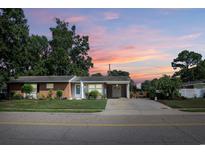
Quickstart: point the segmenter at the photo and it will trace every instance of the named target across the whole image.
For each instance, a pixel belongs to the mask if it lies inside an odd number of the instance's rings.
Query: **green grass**
[[[1,101],[0,104],[0,111],[16,111],[35,112],[100,112],[105,109],[106,104],[107,100],[28,100],[25,99],[21,100],[17,100]]]
[[[168,106],[173,108],[177,108],[181,110],[181,111],[196,112],[205,112],[205,99],[201,98],[199,99],[193,99],[177,100],[160,100],[160,102]]]
[[[181,109],[181,111],[192,112],[205,112],[205,108],[189,108],[185,109]]]

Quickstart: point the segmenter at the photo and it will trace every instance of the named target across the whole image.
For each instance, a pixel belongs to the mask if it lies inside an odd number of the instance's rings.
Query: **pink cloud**
[[[86,20],[89,18],[86,16],[72,16],[67,18],[64,20],[70,23],[78,23]]]
[[[146,50],[142,51],[135,49],[122,49],[120,50],[99,51],[98,53],[98,51],[90,53],[90,54],[93,58],[94,63],[97,64],[121,64],[125,63],[138,62],[142,61],[151,60],[155,59],[162,60],[166,59],[168,56],[167,54],[164,54],[159,51],[151,50]]]
[[[171,67],[164,67],[149,66],[149,63],[154,61],[153,65],[157,62],[162,64],[168,65],[174,57],[172,57],[172,52],[166,52],[172,50],[174,52],[181,49],[185,49],[194,46],[194,40],[198,39],[203,35],[197,31],[179,35],[174,35],[168,34],[162,30],[152,28],[140,25],[133,25],[125,27],[117,27],[111,30],[103,26],[97,24],[94,18],[87,20],[90,16],[79,15],[68,13],[60,15],[49,13],[40,9],[33,14],[39,22],[51,22],[56,16],[66,20],[71,23],[77,23],[81,22],[83,29],[81,31],[83,35],[89,35],[90,49],[89,55],[93,58],[94,68],[90,69],[90,73],[102,72],[100,73],[106,74],[108,68],[108,64],[112,64],[118,66],[118,68],[124,70],[120,67],[120,63],[121,64],[130,66],[124,69],[126,71],[130,71],[132,77],[137,80],[151,79],[155,77],[159,77],[164,74],[171,74],[173,71]],[[105,12],[103,16],[105,20],[112,20],[117,19],[121,16],[117,13],[111,12]],[[142,62],[146,67],[137,66],[136,62]],[[133,62],[136,65],[132,65]]]
[[[134,80],[138,82],[143,82],[145,80],[150,80],[154,78],[158,78],[163,77],[161,76],[165,74],[168,75],[172,75],[174,72],[173,68],[170,66],[157,66],[159,67],[153,66],[146,66],[144,67],[140,67],[142,68],[141,71],[137,72],[130,72],[130,77]],[[90,70],[90,74],[101,72],[102,74],[106,75],[108,69],[108,65],[104,65],[99,67],[95,67],[91,69]],[[127,71],[126,69],[125,71]]]
[[[34,9],[36,10],[32,11],[30,15],[34,18],[39,21],[41,21],[41,23],[46,23],[46,24],[54,21],[55,18],[59,18],[66,21],[70,23],[78,23],[84,21],[86,21],[88,18],[88,16],[81,15],[77,15],[72,13],[67,12],[62,14],[63,13],[50,12],[46,10],[42,9]]]
[[[107,20],[114,20],[119,18],[120,17],[118,13],[110,12],[106,12],[102,15],[104,15],[104,19]]]
[[[90,41],[91,47],[103,47],[104,49],[107,47],[118,46],[118,47],[129,43],[127,42],[131,41],[129,46],[137,46],[137,48],[139,48],[143,50],[147,50],[152,49],[159,50],[175,48],[188,48],[192,46],[194,44],[191,41],[198,39],[202,34],[200,33],[192,33],[184,35],[175,36],[169,35],[164,34],[162,31],[148,28],[140,26],[131,26],[127,28],[121,29],[123,28],[116,29],[112,31],[111,32],[106,29],[106,27],[100,26],[92,27],[91,25],[91,30],[89,30],[89,28],[87,33],[90,37]]]
[[[123,70],[129,71],[133,79],[137,81],[142,81],[146,79],[151,79],[156,77],[160,77],[164,74],[173,74],[173,70],[171,66],[167,67],[162,66],[158,67],[147,66],[147,68],[139,69],[136,62],[143,62],[145,66],[150,64],[152,61],[154,66],[156,63],[164,65],[164,64],[169,65],[174,58],[172,52],[165,52],[168,50],[173,50],[176,52],[181,49],[185,49],[193,46],[194,44],[193,40],[196,40],[203,34],[196,32],[180,35],[172,35],[164,33],[164,31],[150,28],[142,26],[131,26],[124,28],[117,28],[110,31],[105,27],[97,25],[94,26],[90,26],[87,30],[90,39],[90,43],[91,49],[89,55],[93,58],[94,66],[89,72],[95,73],[100,72],[106,74],[108,67],[108,63],[119,67],[116,68]],[[129,65],[128,67],[123,69],[120,65]]]
[[[150,80],[154,78],[159,78],[166,74],[167,75],[172,75],[174,72],[173,68],[170,66],[169,66],[151,67],[153,66],[149,67],[148,67],[141,72],[139,72],[135,73],[135,72],[130,74],[131,78],[136,81],[141,82],[145,80]]]
[[[111,64],[116,66],[129,63],[136,62],[140,62],[150,60],[156,60],[163,61],[168,59],[169,55],[162,53],[159,51],[152,50],[142,51],[138,51],[134,48],[135,49],[130,49],[126,50],[126,49],[111,51],[96,51],[91,53],[91,57],[93,57],[94,67],[95,68],[90,69],[90,73],[95,73],[100,72],[104,74],[106,74],[106,73],[108,69],[108,64]],[[141,69],[143,70],[136,69],[139,67],[135,66],[130,67],[132,68],[126,67],[123,69],[122,67],[121,70],[129,71],[132,74],[136,72],[148,72],[153,73],[149,71],[151,70],[154,71],[159,71],[157,72],[163,71],[167,71],[167,68],[156,67],[150,68],[151,67],[143,68]],[[135,77],[137,76],[133,76],[131,77]]]
[[[89,70],[90,74],[97,73],[101,73],[105,75],[106,75],[108,68],[108,64],[107,66],[105,65],[101,66],[95,66]]]
[[[177,39],[181,40],[191,40],[199,38],[202,34],[197,32],[198,33],[193,33],[185,35],[182,36]]]
[[[31,10],[33,11],[29,12],[32,17],[36,20],[40,21],[41,25],[42,23],[46,24],[51,22],[55,20],[54,19],[58,16],[55,14],[53,14],[43,9],[33,9]]]

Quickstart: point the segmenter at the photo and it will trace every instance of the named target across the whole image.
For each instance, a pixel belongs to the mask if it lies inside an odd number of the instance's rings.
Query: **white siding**
[[[205,88],[199,89],[193,88],[195,89],[187,89],[183,88],[185,89],[180,89],[179,91],[181,95],[182,96],[188,98],[195,98],[196,97],[197,98],[204,97],[205,92]]]

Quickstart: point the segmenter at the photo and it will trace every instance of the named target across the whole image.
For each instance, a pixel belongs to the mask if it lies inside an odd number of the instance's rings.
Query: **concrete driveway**
[[[182,112],[175,109],[173,109],[158,102],[152,100],[146,99],[109,99],[105,110],[102,114],[112,115],[130,115],[134,114],[139,115],[151,115],[176,114],[187,114],[186,112]]]

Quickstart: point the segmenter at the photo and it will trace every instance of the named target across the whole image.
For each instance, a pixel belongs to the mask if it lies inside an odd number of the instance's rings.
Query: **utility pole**
[[[109,65],[108,76],[110,75],[111,67],[110,63]]]

